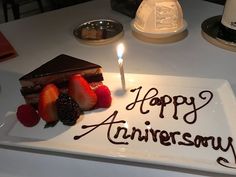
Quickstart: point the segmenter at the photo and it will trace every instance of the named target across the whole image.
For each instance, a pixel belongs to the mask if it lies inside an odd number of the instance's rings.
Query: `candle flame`
[[[117,55],[119,59],[122,58],[124,51],[124,46],[121,42],[117,47]]]

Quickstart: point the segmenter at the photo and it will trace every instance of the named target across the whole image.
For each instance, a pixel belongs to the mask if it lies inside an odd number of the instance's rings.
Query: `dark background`
[[[220,4],[224,5],[226,0],[205,0],[208,1]]]
[[[83,2],[90,1],[88,0],[50,0],[52,4],[55,8],[59,8],[68,6]],[[209,1],[215,3],[221,4],[225,4],[225,1],[227,0],[206,0],[204,1]],[[121,2],[124,1],[129,2],[134,1],[136,0],[117,0],[117,2]],[[135,1],[139,1],[141,0],[137,0]]]

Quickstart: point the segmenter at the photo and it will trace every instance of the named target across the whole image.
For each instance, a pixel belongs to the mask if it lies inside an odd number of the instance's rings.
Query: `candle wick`
[[[123,60],[120,56],[120,58],[118,58],[118,62],[120,65],[123,61]]]

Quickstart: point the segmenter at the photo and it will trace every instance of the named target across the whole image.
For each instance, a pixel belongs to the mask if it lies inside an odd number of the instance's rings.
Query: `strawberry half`
[[[97,97],[95,93],[91,88],[87,81],[79,74],[76,74],[71,77],[69,81],[68,93],[79,105],[81,109],[85,111],[88,110],[92,109],[96,104],[97,102]]]
[[[58,121],[56,106],[56,101],[59,95],[59,91],[57,87],[53,84],[47,84],[40,93],[39,100],[38,110],[39,112],[40,117],[47,123],[52,123]]]

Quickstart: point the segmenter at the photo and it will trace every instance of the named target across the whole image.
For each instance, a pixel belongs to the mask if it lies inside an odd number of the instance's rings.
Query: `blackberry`
[[[71,126],[75,124],[81,113],[81,111],[79,106],[69,95],[65,93],[61,93],[56,101],[56,104],[58,116],[59,120],[65,125],[67,125]]]

